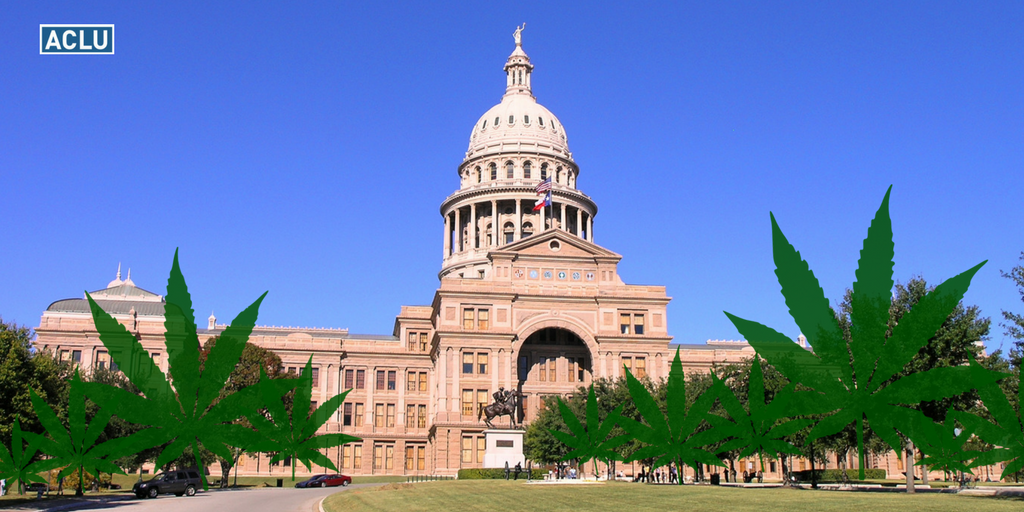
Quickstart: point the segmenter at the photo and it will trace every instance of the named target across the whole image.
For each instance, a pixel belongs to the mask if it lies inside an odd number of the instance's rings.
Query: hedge
[[[843,481],[843,470],[837,469],[828,469],[826,470],[815,470],[818,482],[836,482]],[[886,474],[885,470],[879,469],[865,469],[865,479],[886,479]],[[794,471],[793,474],[799,481],[806,482],[812,481],[812,470]],[[846,480],[858,480],[859,470],[855,469],[846,469],[847,476]]]
[[[488,468],[486,469],[459,469],[457,479],[505,479],[505,470],[502,468]],[[540,469],[532,469],[532,479],[543,479],[547,471]],[[524,469],[519,476],[520,479],[527,479],[526,470]],[[510,470],[509,480],[515,478],[514,470]]]

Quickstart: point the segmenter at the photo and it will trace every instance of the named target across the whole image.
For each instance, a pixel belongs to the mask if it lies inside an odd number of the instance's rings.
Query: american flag
[[[547,178],[539,183],[536,188],[536,193],[539,194],[552,190],[552,183],[551,178]]]

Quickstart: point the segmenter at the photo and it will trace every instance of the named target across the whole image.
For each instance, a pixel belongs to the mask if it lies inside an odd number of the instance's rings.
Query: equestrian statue
[[[495,428],[491,422],[496,417],[508,415],[510,418],[510,428],[516,428],[516,411],[520,393],[516,390],[505,390],[502,386],[499,390],[492,394],[494,398],[495,402],[481,409],[478,414],[478,421],[482,416],[486,415],[485,421],[489,428]]]

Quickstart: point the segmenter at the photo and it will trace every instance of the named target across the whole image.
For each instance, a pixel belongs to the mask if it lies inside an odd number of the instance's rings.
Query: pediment
[[[540,234],[528,237],[491,252],[497,254],[509,254],[514,256],[525,256],[555,258],[608,258],[616,261],[621,260],[621,255],[559,229],[548,229]]]

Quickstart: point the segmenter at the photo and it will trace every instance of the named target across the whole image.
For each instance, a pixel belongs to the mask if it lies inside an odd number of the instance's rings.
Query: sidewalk
[[[81,497],[69,496],[51,496],[38,499],[29,494],[23,495],[28,501],[20,501],[15,504],[8,504],[4,501],[0,501],[0,509],[23,512],[57,512],[80,506],[86,503],[106,503],[131,499],[136,499],[132,493],[111,493],[109,494],[87,494]]]

